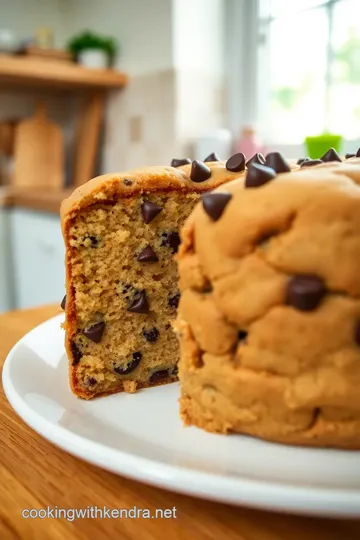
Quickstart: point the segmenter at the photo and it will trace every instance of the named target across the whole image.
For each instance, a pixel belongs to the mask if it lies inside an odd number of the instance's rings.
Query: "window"
[[[345,139],[355,139],[360,137],[360,35],[359,0],[259,0],[257,16],[259,32],[258,39],[258,66],[257,81],[258,91],[257,110],[258,124],[262,134],[267,141],[285,144],[295,144],[303,141],[306,136],[320,134],[326,131],[342,135]]]

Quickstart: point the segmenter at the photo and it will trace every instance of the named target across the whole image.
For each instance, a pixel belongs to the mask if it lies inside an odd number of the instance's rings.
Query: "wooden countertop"
[[[28,428],[12,410],[1,389],[0,396],[0,438],[1,442],[0,475],[0,538],[6,540],[46,540],[86,540],[90,538],[125,540],[243,540],[358,540],[360,536],[360,520],[335,520],[298,517],[228,506],[175,494],[119,477],[74,458],[46,441]],[[149,508],[151,512],[156,508],[177,508],[176,518],[151,520],[145,519],[78,519],[72,522],[61,519],[22,519],[21,514],[22,509],[56,507],[62,508],[84,508],[88,505],[115,508]],[[30,310],[11,312],[0,316],[0,365],[1,367],[9,350],[22,335],[41,322],[60,312],[59,306],[48,306]]]
[[[75,188],[58,190],[54,190],[39,188],[14,188],[9,186],[9,187],[0,187],[0,206],[7,207],[19,207],[33,210],[37,210],[59,214],[60,205],[63,199],[69,196]]]

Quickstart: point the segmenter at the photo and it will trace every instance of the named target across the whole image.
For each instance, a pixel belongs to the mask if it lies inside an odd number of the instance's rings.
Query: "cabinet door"
[[[0,206],[0,313],[10,310],[14,308],[13,283],[13,279],[11,251],[11,239],[10,216],[10,211],[8,208]]]
[[[58,216],[41,212],[14,209],[11,216],[13,254],[15,302],[17,308],[25,308],[49,303],[60,302],[64,294],[65,275],[64,260],[64,248],[60,225],[60,220]]]

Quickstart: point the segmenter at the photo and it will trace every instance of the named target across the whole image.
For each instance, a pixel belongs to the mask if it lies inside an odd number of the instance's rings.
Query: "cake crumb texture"
[[[179,231],[202,193],[240,175],[226,170],[224,162],[199,165],[195,173],[189,164],[182,167],[152,167],[126,173],[99,177],[78,188],[61,206],[62,227],[66,248],[66,320],[64,326],[66,333],[66,347],[69,360],[70,382],[72,389],[77,396],[86,398],[122,391],[133,393],[139,388],[172,382],[178,379],[177,365],[179,357],[179,345],[171,325],[175,317],[180,296],[178,284],[178,270],[174,258],[180,243]]]

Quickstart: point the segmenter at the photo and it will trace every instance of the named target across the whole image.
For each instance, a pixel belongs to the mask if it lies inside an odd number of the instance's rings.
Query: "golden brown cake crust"
[[[73,391],[77,396],[88,399],[99,393],[80,384],[77,367],[72,366],[73,356],[73,338],[76,334],[79,321],[79,315],[76,308],[76,298],[73,281],[76,270],[74,266],[77,254],[72,236],[75,222],[84,213],[98,207],[104,208],[108,205],[114,205],[117,201],[126,200],[130,202],[144,195],[150,195],[154,198],[158,194],[168,194],[171,199],[172,193],[191,197],[197,194],[197,196],[243,174],[231,172],[226,169],[224,162],[213,162],[205,164],[211,169],[211,178],[202,182],[195,182],[190,179],[191,164],[179,168],[167,167],[150,167],[134,170],[119,174],[108,174],[93,179],[75,190],[71,196],[61,204],[61,225],[66,248],[66,319],[64,325],[66,333],[65,344],[69,362],[70,385]],[[105,394],[124,390],[133,393],[138,388],[149,386],[145,381],[135,383],[126,380],[119,383],[117,389],[105,390]],[[174,375],[165,381],[159,381],[154,384],[162,384],[178,378]],[[94,362],[93,357],[89,357],[88,363]],[[96,343],[93,348],[97,347]]]
[[[243,178],[219,187],[214,193],[229,193],[230,197],[220,218],[213,220],[199,202],[182,231],[182,242],[178,255],[181,297],[176,325],[181,345],[179,372],[181,387],[180,410],[184,422],[215,432],[238,432],[282,443],[360,449],[360,282],[359,277],[360,241],[360,159],[353,158],[345,163],[328,163],[294,172],[277,175],[275,179],[257,188],[245,188]],[[290,279],[306,275],[325,284],[325,293],[317,305],[306,311],[295,306],[289,298]]]

